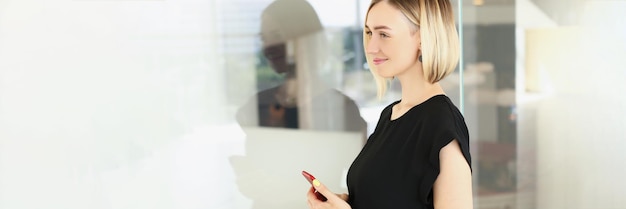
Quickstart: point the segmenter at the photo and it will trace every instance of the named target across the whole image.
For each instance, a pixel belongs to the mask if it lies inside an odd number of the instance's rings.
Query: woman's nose
[[[379,52],[380,50],[377,41],[374,39],[370,39],[368,43],[367,44],[366,49],[366,53],[371,54],[375,54]]]

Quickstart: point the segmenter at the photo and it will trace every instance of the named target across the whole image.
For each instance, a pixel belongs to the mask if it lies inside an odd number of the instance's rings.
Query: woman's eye
[[[389,36],[385,33],[379,33],[379,36],[382,38],[388,38]],[[370,37],[374,34],[373,33],[372,31],[366,31],[365,34]]]

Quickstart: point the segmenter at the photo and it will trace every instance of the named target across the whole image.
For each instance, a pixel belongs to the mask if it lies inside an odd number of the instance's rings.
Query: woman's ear
[[[421,50],[421,38],[419,34],[420,33],[416,33],[414,36],[414,37],[417,41],[418,45],[418,50]]]

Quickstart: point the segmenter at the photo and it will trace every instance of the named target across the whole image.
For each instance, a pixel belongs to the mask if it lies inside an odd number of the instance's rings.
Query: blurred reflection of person
[[[237,121],[242,126],[253,126],[336,131],[354,131],[365,132],[365,122],[360,115],[358,107],[354,101],[339,91],[329,86],[320,75],[329,71],[329,64],[327,60],[329,52],[323,28],[317,15],[309,3],[303,0],[277,0],[271,4],[263,11],[261,19],[261,38],[263,45],[263,54],[275,72],[284,76],[284,82],[277,86],[259,92],[237,111]]]
[[[352,99],[328,85],[322,75],[332,71],[327,59],[330,53],[323,27],[313,7],[306,0],[276,0],[263,10],[261,17],[261,40],[263,44],[263,54],[275,72],[284,76],[284,82],[274,87],[260,91],[239,108],[236,115],[236,120],[246,135],[245,156],[232,156],[230,160],[237,179],[237,184],[241,193],[252,200],[254,209],[295,208],[306,208],[303,195],[296,192],[308,183],[300,175],[299,167],[308,168],[319,166],[326,174],[338,177],[332,180],[331,184],[340,185],[348,166],[362,146],[366,138],[367,124],[361,116],[358,106]],[[354,155],[346,154],[329,155],[331,158],[312,158],[314,150],[323,149],[319,146],[339,147],[346,153],[354,153]],[[317,133],[339,133],[335,144],[325,139],[311,137]],[[267,135],[252,131],[257,129],[270,130],[271,134]],[[341,147],[337,145],[350,140],[359,142]],[[312,143],[301,138],[309,138],[313,141],[323,141],[331,144]],[[294,136],[293,140],[277,142],[287,136]],[[341,137],[343,133],[356,133],[347,137]]]

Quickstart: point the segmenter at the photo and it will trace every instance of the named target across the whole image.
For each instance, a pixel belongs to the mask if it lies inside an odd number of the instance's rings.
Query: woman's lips
[[[383,62],[387,61],[387,59],[383,59],[377,58],[375,59],[373,59],[373,63],[376,65],[382,64]]]

